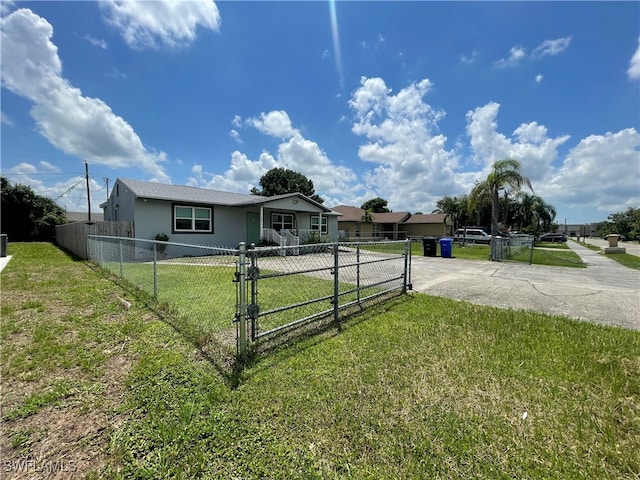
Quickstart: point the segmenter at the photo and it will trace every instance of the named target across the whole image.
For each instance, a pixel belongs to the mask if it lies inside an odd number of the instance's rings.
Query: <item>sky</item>
[[[519,160],[537,195],[556,208],[558,223],[587,223],[605,220],[609,214],[640,207],[640,2],[384,2],[344,1],[234,2],[146,0],[142,1],[1,2],[1,174],[12,183],[27,185],[71,212],[88,210],[85,168],[89,171],[92,210],[98,213],[117,177],[248,193],[268,170],[281,166],[307,175],[326,206],[359,205],[377,196],[387,200],[390,210],[430,213],[440,198],[468,193],[477,181],[484,181],[494,161],[507,157]]]

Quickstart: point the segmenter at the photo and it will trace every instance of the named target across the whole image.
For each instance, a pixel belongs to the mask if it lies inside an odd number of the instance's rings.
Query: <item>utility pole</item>
[[[90,223],[91,219],[91,207],[89,181],[89,177],[88,164],[85,160],[85,174],[87,191],[88,209],[88,220]]]
[[[108,202],[109,196],[109,178],[105,178],[106,184],[106,199]]]

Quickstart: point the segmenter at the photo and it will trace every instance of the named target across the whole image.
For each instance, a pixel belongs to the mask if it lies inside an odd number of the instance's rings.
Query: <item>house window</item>
[[[197,207],[178,205],[174,205],[174,231],[179,232],[212,232],[212,209],[204,207]]]
[[[328,224],[327,222],[328,218],[326,217],[315,216],[311,216],[311,231],[319,231],[323,234],[328,234]],[[319,223],[321,218],[321,224]]]
[[[374,223],[373,226],[373,237],[379,237],[380,235],[380,225],[376,223]]]
[[[279,214],[273,213],[271,216],[271,228],[279,232],[282,230],[293,230],[294,226],[293,227],[294,218],[292,214]]]
[[[356,222],[355,227],[355,235],[356,237],[360,237],[361,229],[361,222]]]

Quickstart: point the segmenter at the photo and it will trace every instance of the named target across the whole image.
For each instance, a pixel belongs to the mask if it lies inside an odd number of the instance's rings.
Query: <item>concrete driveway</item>
[[[627,268],[610,259],[570,240],[567,245],[581,257],[587,268],[555,267],[506,262],[479,261],[450,258],[414,256],[412,260],[412,279],[413,289],[418,292],[472,302],[478,304],[523,310],[530,310],[569,317],[582,320],[640,330],[640,271]]]

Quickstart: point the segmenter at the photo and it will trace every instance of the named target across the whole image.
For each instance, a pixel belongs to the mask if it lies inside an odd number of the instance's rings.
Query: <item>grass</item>
[[[628,268],[636,270],[640,270],[640,257],[636,255],[627,254],[627,253],[621,254],[611,254],[606,257],[615,261]],[[603,254],[602,248],[596,245],[591,244],[587,243],[581,243],[579,244],[593,251]]]
[[[640,270],[640,257],[630,254],[625,253],[621,254],[615,254],[607,255],[607,258],[610,258],[624,266],[636,270]]]
[[[154,287],[154,271],[152,263],[144,262],[127,263],[107,262],[103,264],[104,268],[147,294],[147,301],[153,301],[149,296],[157,290],[157,300],[162,303],[165,309],[170,309],[177,318],[173,325],[183,334],[199,346],[203,346],[215,336],[224,332],[228,335],[235,335],[234,319],[236,303],[236,284],[232,282],[236,269],[227,265],[232,262],[224,260],[207,265],[185,264],[175,261],[159,262],[156,269],[156,282]],[[334,293],[332,274],[329,270],[334,261],[330,258],[326,270],[305,275],[299,274],[281,275],[276,271],[260,268],[261,279],[259,283],[258,301],[261,315],[259,322],[261,332],[290,323],[298,319],[333,311],[331,298]],[[380,287],[367,287],[366,282],[380,282],[383,278],[383,274],[372,276],[369,266],[362,266],[360,272],[362,276],[360,299],[384,290]],[[301,266],[293,263],[292,257],[275,257],[261,260],[284,272]],[[344,282],[339,282],[340,306],[355,300],[359,297],[353,290],[355,285]],[[285,306],[300,304],[297,308],[281,310]],[[398,245],[387,245],[386,252],[391,247],[398,251]],[[311,299],[321,299],[315,303],[307,303]]]
[[[535,246],[546,248],[545,250],[534,248],[532,260],[532,264],[541,265],[586,268],[580,257],[568,248],[566,244],[554,243],[542,243]],[[489,245],[479,245],[469,244],[462,246],[454,242],[453,246],[452,255],[455,258],[471,260],[482,260],[489,261],[490,249]],[[509,261],[514,261],[528,263],[531,257],[531,252],[527,249],[523,249],[521,252],[509,258]],[[422,244],[414,242],[412,245],[412,254],[421,256],[423,255]],[[554,250],[546,250],[547,246]]]
[[[2,330],[2,431],[3,463],[38,451],[41,461],[68,458],[89,478],[634,478],[640,469],[640,333],[530,312],[518,312],[414,294],[380,306],[346,323],[340,332],[334,329],[278,348],[269,355],[256,358],[240,373],[202,352],[120,286],[47,244],[10,244],[13,259],[1,275],[3,295]],[[48,348],[57,344],[52,357],[21,358],[22,349]],[[46,334],[44,326],[63,326]]]

